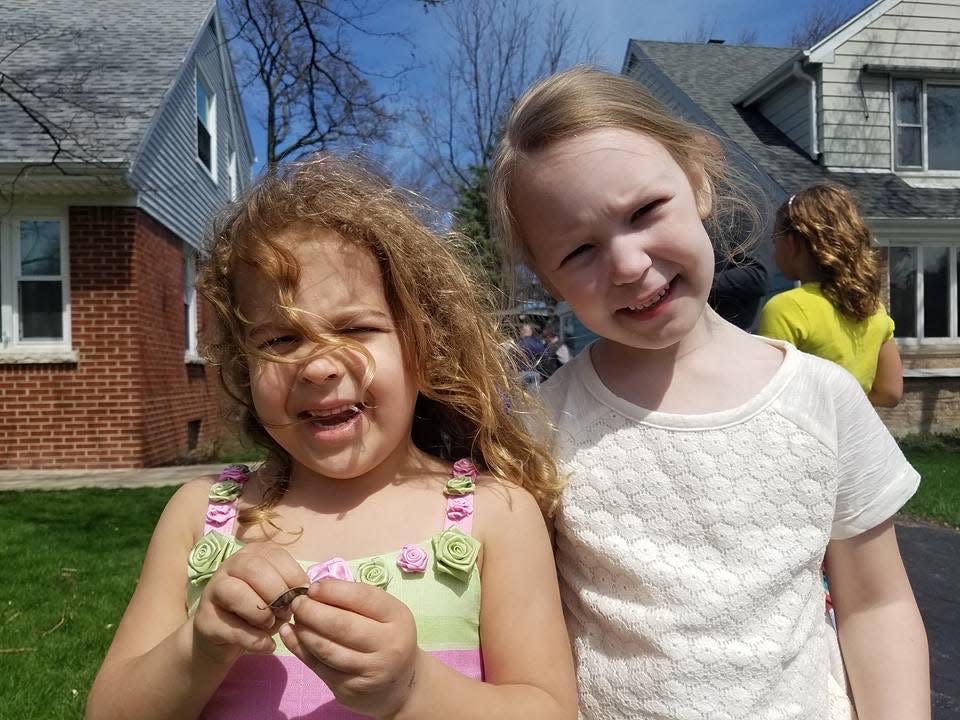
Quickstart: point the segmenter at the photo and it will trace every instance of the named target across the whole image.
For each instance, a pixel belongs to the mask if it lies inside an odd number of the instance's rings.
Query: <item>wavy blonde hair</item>
[[[447,461],[467,456],[497,479],[513,482],[531,492],[548,515],[552,510],[562,485],[553,459],[527,429],[526,414],[536,415],[536,406],[523,389],[509,354],[509,345],[498,329],[491,302],[458,236],[435,234],[420,218],[429,210],[410,194],[390,186],[360,159],[324,155],[279,168],[260,179],[248,193],[220,213],[198,275],[198,290],[214,309],[214,339],[204,347],[207,359],[218,367],[222,384],[239,408],[243,429],[254,442],[268,449],[274,479],[251,517],[266,519],[283,494],[292,458],[268,433],[253,404],[249,378],[252,359],[284,361],[250,345],[250,324],[239,309],[242,290],[238,283],[238,271],[254,269],[276,286],[276,297],[261,300],[276,303],[276,310],[322,352],[354,344],[347,338],[339,338],[294,307],[300,269],[283,232],[307,227],[330,231],[370,252],[381,269],[386,297],[394,315],[407,367],[420,388],[412,434],[416,446]]]
[[[850,193],[843,187],[831,184],[820,184],[804,189],[782,204],[777,211],[774,227],[774,236],[791,235],[807,247],[817,267],[822,292],[841,313],[856,321],[862,321],[874,314],[880,306],[881,279],[880,264],[876,251],[871,246],[870,233]]]
[[[673,116],[649,93],[633,79],[587,66],[578,66],[549,77],[532,86],[514,105],[492,163],[489,198],[492,229],[503,247],[510,277],[516,277],[516,270],[522,265],[530,266],[530,256],[521,236],[513,208],[514,182],[518,167],[533,155],[561,141],[603,128],[625,129],[644,134],[661,143],[686,174],[698,196],[698,206],[703,199],[709,201],[711,212],[705,223],[711,236],[731,259],[743,256],[759,239],[763,224],[756,205],[748,199],[748,193],[758,194],[760,189],[738,174],[736,184],[731,182],[720,141],[702,128]]]

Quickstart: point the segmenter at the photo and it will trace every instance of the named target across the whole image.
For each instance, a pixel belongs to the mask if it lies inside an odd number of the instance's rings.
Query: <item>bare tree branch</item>
[[[435,66],[439,80],[434,96],[420,98],[413,113],[419,138],[413,149],[426,172],[419,172],[419,178],[429,176],[448,201],[463,187],[474,182],[477,168],[486,168],[491,160],[498,134],[510,106],[534,80],[575,62],[592,60],[594,54],[576,28],[580,24],[574,12],[564,10],[556,0],[548,5],[530,0],[461,0],[442,9],[442,24],[451,48]]]
[[[829,0],[817,0],[804,17],[793,29],[789,42],[790,47],[803,48],[810,48],[869,4],[869,0],[854,0],[847,2],[837,2]]]

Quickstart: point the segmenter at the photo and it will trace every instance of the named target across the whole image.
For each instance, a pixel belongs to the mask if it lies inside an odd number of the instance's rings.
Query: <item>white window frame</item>
[[[195,126],[194,131],[195,140],[194,145],[195,158],[198,164],[204,169],[214,182],[218,183],[217,169],[218,165],[217,112],[217,96],[213,89],[212,85],[199,69],[195,69],[194,108],[196,122],[203,124],[210,136],[210,166],[209,168],[200,156],[199,149],[199,134]],[[207,114],[208,122],[204,122],[200,116],[199,107],[197,107],[198,89],[202,84],[208,103]]]
[[[184,246],[183,253],[183,302],[186,312],[184,327],[185,334],[184,343],[185,348],[184,359],[186,363],[195,363],[201,361],[198,349],[199,314],[198,303],[198,294],[196,288],[196,275],[197,253],[192,247]]]
[[[887,273],[889,290],[892,304],[893,286],[889,283],[890,273],[889,251],[895,248],[910,249],[916,251],[915,285],[916,289],[915,306],[916,335],[912,337],[896,337],[898,344],[906,346],[933,345],[949,345],[960,344],[960,327],[958,327],[958,315],[960,311],[957,292],[958,284],[957,262],[960,257],[960,241],[944,241],[935,243],[931,242],[892,242],[887,246],[888,252]],[[945,247],[948,251],[949,290],[948,326],[952,334],[946,337],[926,337],[924,323],[925,298],[924,293],[924,260],[923,255],[925,247],[939,250]]]
[[[239,192],[239,183],[237,159],[237,155],[235,151],[229,150],[227,169],[229,198],[232,203],[237,199]]]
[[[74,361],[78,358],[72,348],[70,288],[69,219],[65,211],[46,208],[18,208],[0,222],[0,312],[3,330],[0,334],[0,363],[11,362],[53,362]],[[20,337],[19,298],[18,288],[21,280],[54,281],[59,280],[61,289],[61,339],[25,339]],[[60,273],[55,276],[21,276],[21,223],[27,221],[57,221],[60,225]]]
[[[921,175],[947,177],[960,177],[960,169],[952,170],[930,170],[929,165],[928,138],[927,99],[927,89],[929,84],[938,85],[949,85],[956,86],[960,85],[960,80],[946,78],[944,79],[897,75],[890,77],[889,85],[890,101],[891,149],[891,171],[904,175]],[[898,127],[917,127],[914,123],[899,123],[897,116],[898,110],[894,83],[899,80],[911,80],[920,82],[921,154],[921,165],[899,167],[897,163],[897,153]]]

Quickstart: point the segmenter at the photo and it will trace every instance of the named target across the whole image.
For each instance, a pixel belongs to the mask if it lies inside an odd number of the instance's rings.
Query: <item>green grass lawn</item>
[[[0,720],[80,718],[87,693],[119,619],[132,592],[152,529],[165,503],[176,488],[128,490],[85,490],[46,492],[0,492],[0,665]]]
[[[176,488],[0,492],[0,669],[0,720],[80,718],[87,692],[132,591],[152,529],[164,505]],[[904,441],[905,453],[925,478],[918,493],[904,509],[910,515],[960,527],[960,446],[935,442]]]

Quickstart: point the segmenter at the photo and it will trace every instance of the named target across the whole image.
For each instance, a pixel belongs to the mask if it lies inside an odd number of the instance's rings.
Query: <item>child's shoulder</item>
[[[194,539],[199,537],[202,531],[206,511],[212,500],[216,499],[228,501],[238,498],[250,473],[245,467],[242,471],[231,466],[218,475],[207,475],[199,476],[183,484],[169,500],[164,511],[164,517],[167,521],[189,530]]]
[[[508,532],[519,524],[542,523],[542,513],[533,495],[522,487],[512,482],[499,480],[487,474],[480,474],[476,481],[476,524],[478,531],[485,530],[484,534]]]

